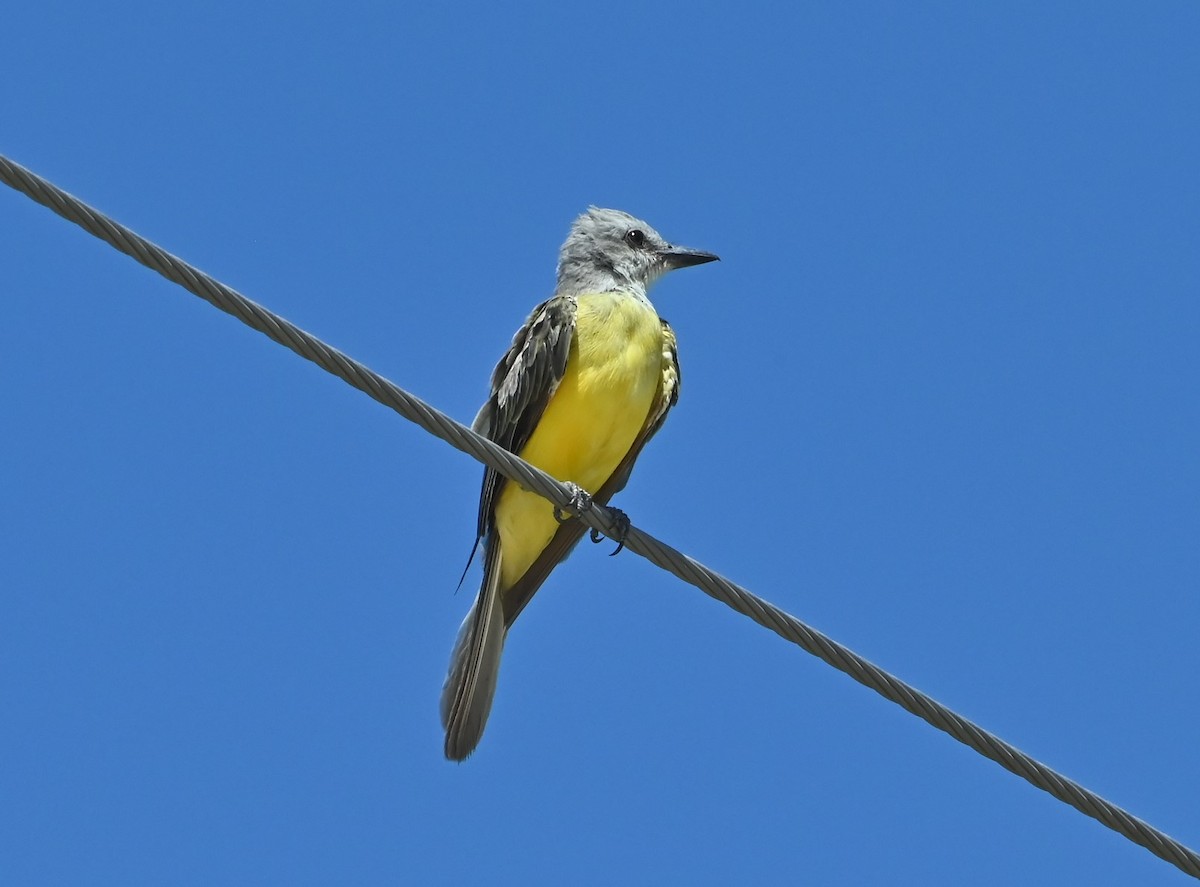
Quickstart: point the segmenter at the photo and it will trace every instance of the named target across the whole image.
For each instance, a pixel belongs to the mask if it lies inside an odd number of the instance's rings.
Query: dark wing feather
[[[646,444],[662,426],[669,411],[678,402],[681,380],[676,338],[668,322],[661,319],[663,334],[663,365],[661,382],[645,424],[625,457],[599,491],[593,493],[593,501],[604,506],[611,497],[624,488],[629,479],[635,462]],[[565,559],[587,529],[579,520],[570,520],[560,525],[547,546],[522,577],[509,589],[504,592],[502,599],[506,627],[510,626],[559,562]]]
[[[494,370],[490,395],[474,421],[473,429],[516,455],[524,448],[565,372],[574,329],[576,302],[573,297],[556,296],[538,306],[514,337],[512,344]],[[485,469],[481,493],[477,529],[477,541],[492,530],[494,508],[506,478],[491,469]]]

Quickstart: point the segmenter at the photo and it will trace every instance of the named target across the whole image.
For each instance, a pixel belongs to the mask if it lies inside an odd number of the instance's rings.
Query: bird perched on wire
[[[638,456],[678,399],[680,378],[675,336],[670,326],[658,316],[646,292],[667,271],[717,260],[716,254],[671,245],[649,225],[622,211],[592,207],[576,219],[560,252],[554,296],[535,308],[493,373],[491,393],[473,423],[474,430],[576,489],[575,510],[606,502],[626,484]],[[464,760],[478,746],[491,708],[506,632],[554,567],[566,557],[586,529],[579,520],[565,519],[553,504],[487,468],[482,485],[476,543],[483,542],[483,578],[480,591],[459,632],[440,701],[447,759]]]

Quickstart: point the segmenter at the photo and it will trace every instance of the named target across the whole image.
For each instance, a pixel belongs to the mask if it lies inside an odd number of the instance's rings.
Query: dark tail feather
[[[440,705],[441,719],[446,732],[444,753],[449,760],[462,761],[471,754],[482,737],[494,696],[501,655],[507,631],[499,598],[499,546],[496,539],[487,550],[483,584],[472,608],[461,626],[452,654],[449,672],[443,687]]]

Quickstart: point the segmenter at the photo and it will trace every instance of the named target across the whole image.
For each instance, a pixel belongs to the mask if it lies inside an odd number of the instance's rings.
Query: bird
[[[575,219],[559,254],[554,295],[533,309],[492,374],[490,395],[473,422],[473,430],[567,484],[575,493],[572,506],[603,505],[626,485],[636,459],[679,398],[680,376],[676,338],[671,326],[659,316],[646,294],[655,281],[670,270],[717,261],[715,253],[672,245],[648,224],[623,211],[591,207]],[[489,717],[507,631],[556,565],[568,555],[586,529],[578,519],[565,518],[552,503],[488,468],[482,482],[474,553],[482,543],[483,577],[480,590],[457,635],[440,701],[446,759],[464,761],[477,747]]]

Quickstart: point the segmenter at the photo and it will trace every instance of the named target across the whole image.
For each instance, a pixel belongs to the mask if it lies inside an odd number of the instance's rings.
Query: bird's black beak
[[[670,246],[659,253],[666,267],[670,270],[698,265],[719,260],[718,256],[714,253],[674,246]]]

